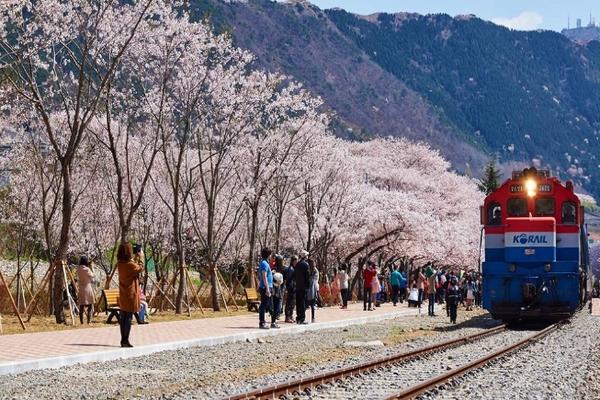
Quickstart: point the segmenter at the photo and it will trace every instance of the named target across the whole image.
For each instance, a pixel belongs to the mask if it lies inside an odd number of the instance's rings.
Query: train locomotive
[[[548,171],[528,168],[522,171],[517,171],[499,188],[487,196],[481,209],[481,221],[484,230],[485,250],[485,260],[482,264],[483,287],[482,291],[484,308],[490,312],[493,318],[511,322],[522,319],[561,319],[571,315],[586,302],[591,288],[591,276],[587,235],[584,219],[584,209],[574,192],[573,183],[569,180],[564,185],[555,177],[551,177]]]

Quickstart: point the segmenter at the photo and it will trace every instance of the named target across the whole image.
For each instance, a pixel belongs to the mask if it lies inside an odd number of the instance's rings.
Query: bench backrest
[[[103,291],[106,301],[106,306],[109,307],[117,306],[118,305],[119,295],[119,290],[117,289],[108,289]]]
[[[255,288],[245,288],[245,290],[246,298],[249,300],[258,300],[258,294]]]

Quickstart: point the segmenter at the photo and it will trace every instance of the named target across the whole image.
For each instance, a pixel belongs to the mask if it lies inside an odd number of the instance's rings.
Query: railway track
[[[300,397],[321,398],[367,398],[408,399],[417,397],[434,389],[490,362],[513,352],[537,340],[556,329],[559,324],[554,324],[540,331],[527,335],[522,331],[510,331],[503,325],[475,334],[410,351],[362,363],[341,369],[315,375],[227,397],[228,400],[249,399],[287,399]],[[417,382],[407,388],[400,391],[383,388],[378,392],[371,392],[371,387],[377,388],[395,380],[404,365],[426,358],[436,353],[454,350],[461,350],[463,346],[479,346],[478,341],[488,342],[487,347],[497,349],[499,342],[503,347],[499,350],[488,351],[484,356],[460,362],[459,366],[431,377],[431,373],[415,373],[413,377]],[[505,333],[506,338],[497,338],[491,337]],[[362,391],[353,387],[363,385]],[[482,342],[481,347],[485,349],[486,345]],[[514,341],[514,335],[519,338]]]
[[[412,386],[394,395],[387,397],[387,400],[391,400],[398,399],[398,400],[411,399],[427,392],[468,372],[483,366],[488,363],[497,359],[505,356],[540,339],[549,333],[555,331],[558,327],[560,323],[556,323],[511,345],[506,346],[501,349],[477,359],[469,363],[456,368],[421,383]]]
[[[456,339],[446,341],[419,349],[373,360],[365,362],[345,368],[290,381],[275,385],[261,388],[255,390],[226,397],[227,400],[260,399],[278,399],[288,395],[297,395],[310,392],[312,389],[321,387],[325,384],[342,380],[350,377],[355,376],[384,367],[391,364],[408,361],[464,344],[468,343],[503,332],[508,328],[504,324],[496,327],[488,329],[482,332]]]

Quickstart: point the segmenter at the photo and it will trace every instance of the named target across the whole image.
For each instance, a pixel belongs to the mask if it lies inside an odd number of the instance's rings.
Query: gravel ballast
[[[313,392],[311,396],[303,397],[314,399],[347,399],[351,398],[370,399],[382,399],[398,393],[411,386],[435,377],[455,368],[469,363],[498,349],[512,344],[535,333],[524,330],[508,330],[503,332],[439,352],[423,356],[411,361],[394,364],[370,373],[361,375],[349,380],[344,380],[337,384],[328,385],[322,390]]]
[[[571,319],[570,323],[562,326],[558,331],[551,333],[535,343],[486,367],[473,372],[459,380],[457,385],[450,390],[442,390],[435,396],[424,396],[424,398],[447,399],[530,399],[534,400],[557,399],[600,399],[600,391],[599,375],[600,369],[600,317],[591,315],[586,311],[582,311]]]
[[[255,341],[156,353],[148,356],[108,362],[84,364],[53,370],[32,371],[24,374],[0,376],[0,399],[63,399],[122,398],[201,399],[218,398],[252,389],[354,364],[368,360],[419,348],[435,343],[479,332],[498,324],[488,316],[463,312],[459,314],[459,324],[455,326],[448,323],[447,317],[404,317],[384,322],[266,338],[260,343]],[[570,323],[533,345],[463,378],[454,387],[446,386],[422,397],[448,399],[559,399],[600,398],[600,387],[595,376],[600,367],[600,353],[597,349],[600,335],[600,319],[583,312],[574,317]],[[415,366],[421,366],[432,374],[457,366],[500,344],[532,332],[519,331],[495,336],[455,349],[395,367],[396,376],[394,388],[406,387],[415,382],[401,379],[405,374],[420,380],[421,374],[414,374]],[[343,384],[333,392],[312,393],[323,398],[374,398],[369,390],[357,391],[356,385],[362,385],[359,378]],[[347,346],[351,342],[365,342],[381,341],[385,346]]]
[[[378,323],[309,332],[294,335],[286,334],[255,341],[156,353],[148,356],[100,363],[83,364],[52,370],[31,371],[23,374],[0,376],[0,399],[36,399],[125,398],[165,398],[198,399],[217,398],[265,385],[272,384],[390,354],[423,346],[467,334],[479,332],[499,323],[486,316],[462,312],[459,316],[459,326],[450,325],[446,317],[403,317]],[[346,347],[345,343],[355,341],[374,341],[381,340],[386,346]]]

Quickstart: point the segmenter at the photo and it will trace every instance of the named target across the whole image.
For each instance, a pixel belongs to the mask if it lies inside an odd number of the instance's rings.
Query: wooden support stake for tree
[[[222,287],[219,277],[219,270],[217,269],[215,269],[216,273],[216,285],[219,289],[219,292],[221,296],[223,302],[227,313],[229,312],[227,304],[227,302],[225,299]]]
[[[154,297],[155,288],[155,284],[153,282],[151,289],[148,294],[147,297],[147,299],[148,309],[150,309],[150,305]],[[147,279],[151,279],[149,275],[148,274]],[[146,284],[145,288],[147,288],[147,281],[146,279]],[[148,310],[148,312],[150,312],[150,310]]]
[[[221,273],[217,269],[218,274],[218,278],[221,280],[222,284],[222,286],[224,286],[233,302],[236,308],[236,311],[239,311],[239,307],[232,293],[224,280],[224,279]]]
[[[197,299],[198,303],[199,304],[202,311],[204,313],[203,307],[202,306],[202,302],[201,297],[202,299],[201,293],[200,293],[206,282],[202,281],[199,286],[200,287],[196,288],[194,286],[194,299]]]
[[[201,311],[204,315],[204,310],[201,302],[199,298],[198,299],[198,294],[189,274],[189,272],[186,268],[187,279],[188,285],[190,290],[193,295],[192,299],[190,303],[191,304],[197,304],[200,308]]]
[[[162,299],[166,299],[166,301],[168,301],[175,309],[175,304],[170,300],[159,286],[157,286],[157,289],[162,296]],[[151,280],[153,279],[149,276],[149,277]],[[153,282],[154,284],[154,281]],[[162,303],[161,304],[162,306]]]
[[[208,281],[202,283],[198,291],[200,292],[200,289],[202,289],[202,292],[200,293],[200,297],[206,297],[206,293],[208,289],[209,292],[209,296],[210,294],[210,290],[209,290],[211,285],[210,284]]]
[[[70,293],[67,277],[66,267],[66,261],[62,260],[64,261],[60,261],[63,274],[63,278],[65,283],[65,288],[67,295],[67,299],[69,306],[70,314],[72,322],[72,325],[75,326],[75,320],[73,310],[73,305],[74,301]]]
[[[17,308],[13,297],[9,287],[8,286],[3,274],[1,270],[0,271],[0,278],[5,286],[10,299],[14,311],[24,331],[26,329],[25,325],[19,313]]]
[[[243,295],[237,291],[238,287],[241,287],[242,285],[240,281],[235,276],[235,283],[232,284],[232,291],[234,294],[235,297],[235,294],[238,294],[238,296],[242,296],[243,298]]]
[[[191,303],[189,297],[188,287],[189,281],[189,275],[186,267],[184,272],[186,276],[185,279],[186,279],[186,283],[184,286],[184,294],[187,301],[187,309],[189,318],[191,318]]]
[[[8,283],[7,286],[8,289],[11,289],[13,284],[16,279],[18,275],[18,273],[12,277]]]
[[[25,312],[28,313],[28,308],[32,308],[31,312],[28,315],[27,322],[29,322],[34,313],[33,309],[36,308],[39,299],[39,295],[44,288],[50,281],[50,279],[54,271],[55,267],[54,263],[51,263],[37,291],[30,302],[28,307]]]
[[[29,287],[29,286],[25,285],[26,289],[29,294],[30,298],[30,301],[32,301],[34,295]],[[36,308],[37,312],[41,314],[41,312],[37,306],[36,304],[35,310]],[[28,306],[26,306],[26,311],[28,308]]]

